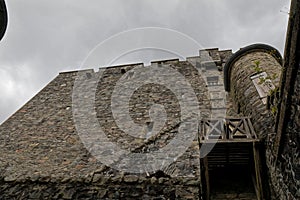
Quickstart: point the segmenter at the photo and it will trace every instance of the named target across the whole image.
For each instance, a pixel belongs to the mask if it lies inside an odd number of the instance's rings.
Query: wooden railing
[[[218,140],[218,142],[244,142],[257,140],[257,136],[255,133],[251,120],[247,117],[242,117],[244,118],[236,118],[214,119],[205,119],[201,120],[199,129],[200,137],[200,141],[202,142],[213,141]]]

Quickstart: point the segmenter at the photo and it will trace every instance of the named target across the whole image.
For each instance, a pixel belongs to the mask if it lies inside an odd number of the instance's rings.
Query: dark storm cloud
[[[9,26],[5,36],[0,44],[0,89],[1,93],[0,106],[0,123],[8,117],[57,75],[61,71],[78,69],[81,63],[92,48],[102,41],[119,32],[135,28],[153,26],[173,29],[188,35],[205,47],[218,47],[222,49],[231,49],[235,50],[251,43],[260,42],[271,44],[282,52],[283,48],[288,16],[280,11],[285,6],[289,6],[289,0],[255,0],[251,1],[243,0],[118,0],[54,0],[50,1],[42,0],[6,1],[9,12]],[[121,62],[129,62],[153,59],[158,59],[169,55],[160,52],[135,53]],[[187,51],[185,56],[197,55],[197,52]],[[149,57],[137,58],[144,55]]]

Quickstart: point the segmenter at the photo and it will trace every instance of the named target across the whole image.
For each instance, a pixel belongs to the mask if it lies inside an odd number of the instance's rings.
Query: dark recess
[[[5,33],[7,27],[8,19],[7,11],[6,7],[5,2],[4,0],[0,0],[0,40],[2,39]]]

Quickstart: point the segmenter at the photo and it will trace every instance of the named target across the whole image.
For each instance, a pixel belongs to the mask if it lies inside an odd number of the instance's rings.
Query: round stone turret
[[[227,62],[224,68],[224,81],[225,89],[229,94],[235,104],[235,109],[240,115],[252,117],[253,124],[259,138],[265,137],[271,129],[275,123],[274,116],[277,108],[272,97],[277,93],[282,69],[282,57],[278,50],[270,46],[263,44],[254,44],[241,49],[234,54]]]

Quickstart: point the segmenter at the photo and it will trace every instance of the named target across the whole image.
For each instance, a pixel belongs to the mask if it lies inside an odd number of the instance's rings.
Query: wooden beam
[[[210,200],[210,190],[209,175],[208,160],[207,156],[203,158],[200,158],[200,168],[201,190],[201,195],[203,199],[204,200]],[[199,147],[201,149],[202,144],[200,142]]]
[[[205,193],[206,194],[205,199],[208,200],[210,199],[210,188],[209,173],[209,169],[207,156],[202,159],[203,161],[205,173],[205,179],[206,183],[204,184],[206,184]]]
[[[256,191],[257,198],[258,200],[262,200],[264,199],[263,186],[261,177],[262,173],[262,167],[260,159],[260,152],[259,143],[255,142],[253,142],[253,155],[255,167],[255,171]]]

